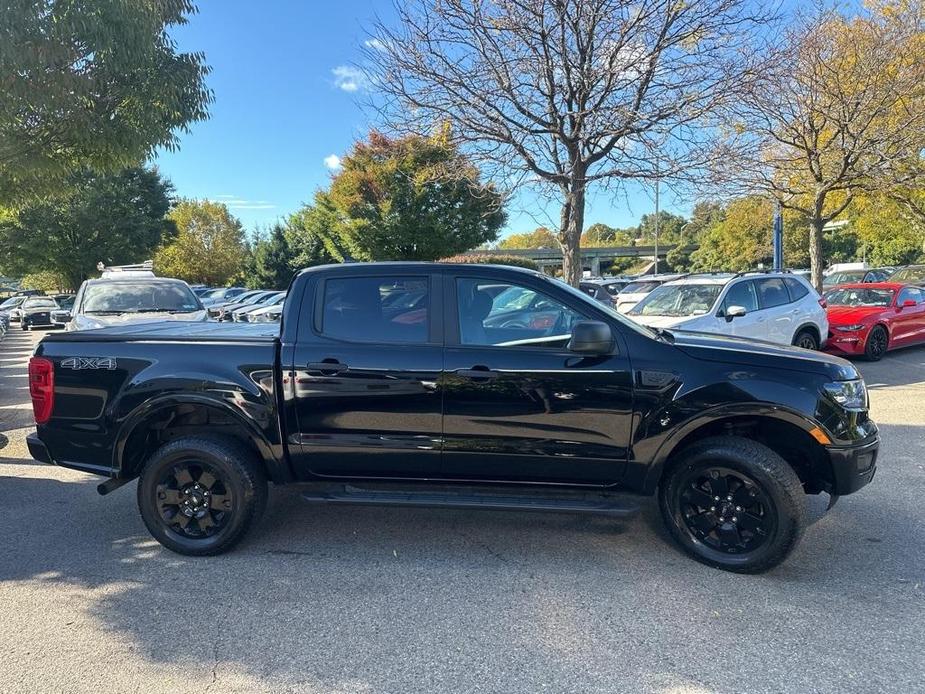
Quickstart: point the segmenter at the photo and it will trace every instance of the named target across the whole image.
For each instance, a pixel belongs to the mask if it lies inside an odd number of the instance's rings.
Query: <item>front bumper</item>
[[[832,494],[838,496],[853,493],[870,483],[874,478],[880,441],[879,434],[873,440],[860,445],[845,447],[828,447],[828,451],[833,475],[833,485]]]
[[[867,337],[867,332],[858,331],[854,332],[839,332],[838,330],[829,332],[828,338],[823,348],[823,351],[840,356],[856,356],[864,354]]]

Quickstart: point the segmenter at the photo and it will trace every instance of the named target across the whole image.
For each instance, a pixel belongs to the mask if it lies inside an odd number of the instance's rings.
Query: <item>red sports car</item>
[[[891,282],[842,284],[829,290],[823,295],[828,305],[829,334],[824,350],[842,356],[863,356],[872,361],[879,360],[888,350],[918,344],[925,344],[925,289],[915,286]]]

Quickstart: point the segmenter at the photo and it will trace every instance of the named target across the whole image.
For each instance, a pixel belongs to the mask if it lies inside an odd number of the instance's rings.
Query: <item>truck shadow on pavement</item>
[[[809,530],[800,547],[786,564],[763,576],[741,576],[715,571],[686,558],[664,541],[654,503],[646,504],[642,518],[629,521],[549,514],[378,508],[334,508],[305,504],[295,488],[273,490],[265,520],[237,550],[225,556],[195,559],[169,553],[150,539],[136,511],[132,484],[103,499],[95,491],[96,478],[66,471],[64,480],[36,476],[33,466],[21,476],[0,476],[0,585],[27,583],[39,592],[65,584],[91,591],[80,611],[106,633],[115,633],[148,662],[172,664],[220,681],[223,672],[243,678],[245,690],[272,682],[276,688],[401,692],[457,690],[532,691],[654,690],[686,683],[723,691],[749,689],[748,670],[716,667],[711,658],[703,659],[703,630],[709,630],[711,652],[735,652],[740,659],[786,669],[792,690],[837,690],[848,666],[870,657],[870,642],[890,640],[889,653],[917,653],[920,643],[895,627],[909,601],[923,608],[925,530],[920,520],[921,464],[908,450],[903,457],[891,451],[872,486],[844,500]],[[884,436],[921,441],[921,427],[887,426]],[[0,459],[0,471],[16,470],[18,460]],[[834,619],[842,626],[829,632],[818,627]],[[819,649],[832,654],[828,665],[818,663]],[[919,493],[896,494],[917,481]],[[768,651],[768,630],[774,631],[775,649]],[[814,648],[805,648],[806,634],[813,634]]]

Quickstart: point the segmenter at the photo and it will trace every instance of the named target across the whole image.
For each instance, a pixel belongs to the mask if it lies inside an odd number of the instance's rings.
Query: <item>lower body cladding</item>
[[[699,439],[671,458],[657,492],[662,517],[678,546],[699,561],[720,569],[746,573],[763,572],[781,563],[794,549],[806,524],[804,486],[793,468],[771,449],[751,439],[726,435]],[[254,451],[235,439],[190,434],[167,442],[149,456],[138,480],[138,503],[143,520],[154,538],[169,549],[185,555],[214,555],[228,550],[240,541],[262,512],[268,496],[266,468]],[[388,480],[330,480],[305,483],[304,499],[313,503],[586,513],[622,517],[634,515],[640,497],[607,488],[574,488],[521,484],[514,485]],[[832,470],[831,497],[853,493],[872,481],[876,471],[879,436],[854,445],[827,448]],[[104,495],[130,481],[111,468],[55,459],[37,433],[26,438],[30,454],[38,461],[109,477],[98,489]]]

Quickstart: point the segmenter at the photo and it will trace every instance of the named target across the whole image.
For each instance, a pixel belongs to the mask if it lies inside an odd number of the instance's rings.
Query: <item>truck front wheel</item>
[[[267,486],[265,472],[253,452],[234,439],[190,436],[177,439],[162,446],[148,459],[141,474],[137,489],[138,504],[144,522],[153,537],[167,548],[180,554],[198,556],[219,554],[233,547],[259,518],[266,504]]]
[[[742,573],[759,573],[780,564],[795,547],[805,526],[806,503],[802,484],[791,466],[774,451],[757,442],[739,436],[709,437],[684,449],[670,464],[659,490],[659,499],[662,516],[672,536],[685,551],[699,561],[717,568]]]

